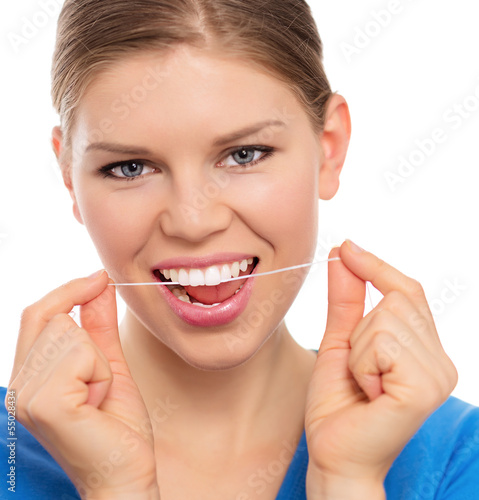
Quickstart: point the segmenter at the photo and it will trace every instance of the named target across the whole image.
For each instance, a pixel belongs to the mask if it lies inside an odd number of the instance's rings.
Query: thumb
[[[104,291],[90,301],[80,307],[80,319],[82,327],[87,331],[92,339],[95,343],[105,355],[109,361],[124,359],[119,337],[117,314],[116,293],[115,287],[105,286]],[[109,283],[114,283],[110,278]]]
[[[349,341],[351,334],[363,316],[365,304],[366,286],[366,282],[357,276],[345,265],[343,260],[338,261],[333,261],[328,263],[328,311],[326,328],[322,343],[321,342],[320,352],[328,349],[345,348],[350,349]],[[345,242],[341,247],[333,248],[329,254],[329,258],[340,257],[347,242]]]

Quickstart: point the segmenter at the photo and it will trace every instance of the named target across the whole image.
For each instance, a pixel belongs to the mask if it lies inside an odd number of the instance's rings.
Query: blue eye
[[[224,162],[222,162],[224,166],[233,167],[238,166],[251,167],[268,158],[274,154],[274,148],[263,146],[249,146],[238,148],[232,151]],[[230,157],[235,163],[227,162]]]
[[[144,169],[144,165],[140,163],[134,162],[133,162],[115,168],[111,170],[113,171],[117,169],[121,169],[122,174],[127,177],[136,177],[141,175]]]
[[[232,156],[235,161],[241,165],[249,163],[255,159],[255,151],[251,149],[245,149],[247,148],[236,151]]]
[[[110,177],[118,179],[133,180],[142,177],[146,174],[157,171],[154,168],[146,166],[145,164],[140,161],[135,160],[135,161],[120,162],[113,164],[107,165],[99,169],[99,172],[105,177]]]

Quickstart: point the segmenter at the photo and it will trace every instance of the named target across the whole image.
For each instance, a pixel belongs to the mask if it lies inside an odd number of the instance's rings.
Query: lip
[[[182,268],[189,269],[200,269],[219,264],[222,264],[240,261],[250,258],[254,258],[256,256],[249,254],[225,252],[223,253],[218,253],[205,256],[195,257],[187,256],[189,257],[177,257],[163,260],[151,268],[151,271],[167,269],[178,269]]]
[[[157,286],[157,288],[175,314],[181,319],[192,326],[205,327],[211,327],[223,325],[231,322],[237,318],[245,309],[251,296],[254,282],[254,277],[246,278],[245,283],[239,292],[220,304],[210,308],[205,308],[184,302],[178,299],[166,286],[162,285]],[[254,269],[252,274],[255,275],[258,265]],[[224,260],[216,262],[229,262]]]

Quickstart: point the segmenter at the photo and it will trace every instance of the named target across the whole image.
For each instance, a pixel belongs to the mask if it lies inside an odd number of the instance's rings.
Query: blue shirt
[[[432,414],[405,447],[393,464],[385,480],[387,500],[479,500],[479,409],[454,397],[450,398]],[[43,500],[80,500],[79,496],[73,484],[52,457],[19,422],[15,422],[14,441],[9,434],[8,416],[3,404],[0,410],[0,468],[1,474],[0,499]],[[306,500],[305,480],[308,463],[308,455],[305,434],[303,433],[278,494],[276,500]],[[0,388],[0,401],[4,400],[6,388]],[[257,496],[253,489],[252,499]],[[14,492],[9,490],[14,483]]]

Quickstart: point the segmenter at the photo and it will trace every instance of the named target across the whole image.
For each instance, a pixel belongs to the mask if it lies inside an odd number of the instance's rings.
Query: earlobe
[[[348,105],[345,99],[338,94],[334,94],[328,102],[324,129],[321,133],[320,138],[320,142],[323,153],[322,163],[320,167],[319,178],[319,197],[324,200],[329,200],[333,198],[339,187],[339,179],[341,171],[345,161],[351,134],[351,122]]]
[[[60,127],[57,126],[52,129],[52,147],[60,167],[64,183],[69,192],[73,202],[73,214],[79,223],[83,224],[83,222],[74,191],[71,173],[71,165],[67,162],[65,157],[63,154],[63,135]]]

